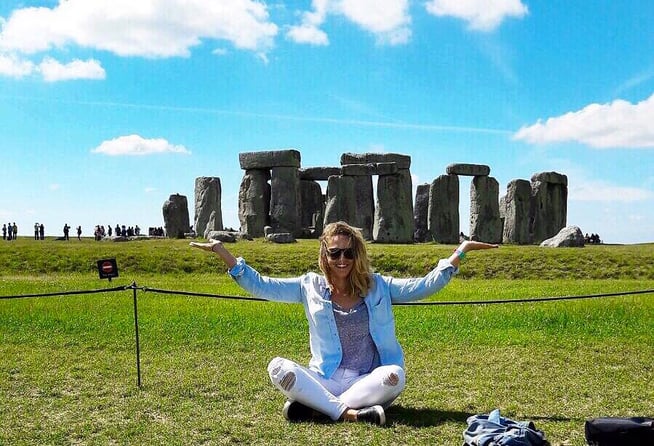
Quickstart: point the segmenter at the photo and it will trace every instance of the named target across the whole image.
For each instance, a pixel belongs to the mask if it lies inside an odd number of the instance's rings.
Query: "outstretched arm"
[[[190,246],[201,249],[206,251],[210,251],[218,255],[224,262],[229,270],[236,265],[237,259],[226,249],[221,241],[211,239],[207,242],[190,242]]]
[[[467,240],[461,243],[461,244],[448,259],[448,260],[453,266],[458,267],[460,264],[463,257],[470,251],[486,249],[498,248],[500,246],[497,244],[493,244],[477,241]]]

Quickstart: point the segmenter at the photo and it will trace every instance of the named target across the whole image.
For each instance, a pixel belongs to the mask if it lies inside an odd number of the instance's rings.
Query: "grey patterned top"
[[[333,303],[333,309],[343,353],[340,367],[357,371],[362,374],[370,372],[379,365],[379,359],[376,347],[370,334],[369,327],[369,316],[365,303],[362,299],[358,304],[348,310],[343,309],[335,303]]]

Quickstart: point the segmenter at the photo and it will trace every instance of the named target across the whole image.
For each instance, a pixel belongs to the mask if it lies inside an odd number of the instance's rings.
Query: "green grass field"
[[[244,295],[229,278],[217,258],[189,247],[185,240],[148,240],[124,243],[96,242],[91,239],[37,242],[27,238],[0,244],[0,296],[91,290],[136,284],[138,297],[142,387],[137,388],[132,289],[116,292],[34,298],[0,299],[0,445],[122,444],[212,445],[229,444],[402,444],[461,445],[466,417],[498,408],[509,418],[534,421],[554,445],[583,445],[583,421],[594,416],[654,415],[654,294],[563,301],[486,305],[396,306],[397,332],[407,358],[407,388],[388,412],[389,426],[382,428],[357,424],[289,424],[280,416],[284,399],[267,380],[266,365],[276,355],[307,363],[309,356],[306,322],[301,306],[263,302],[250,302],[152,292],[157,289],[226,295]],[[622,246],[588,246],[580,250],[506,246],[496,250],[471,253],[455,281],[428,301],[469,301],[579,295],[654,289],[654,244]],[[242,241],[228,247],[266,275],[289,276],[316,269],[317,241],[304,241],[288,246]],[[375,269],[380,273],[406,277],[423,274],[454,249],[445,245],[373,245],[369,247]],[[110,283],[98,279],[96,260],[116,257],[121,275]]]

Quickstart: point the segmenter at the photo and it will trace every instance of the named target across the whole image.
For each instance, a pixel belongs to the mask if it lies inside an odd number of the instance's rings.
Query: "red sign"
[[[113,266],[111,262],[107,261],[106,261],[102,263],[102,271],[106,274],[108,274],[112,272],[113,270]]]
[[[117,265],[115,259],[103,259],[97,261],[97,265],[100,279],[107,279],[112,280],[110,279],[114,277],[118,277],[118,270]]]

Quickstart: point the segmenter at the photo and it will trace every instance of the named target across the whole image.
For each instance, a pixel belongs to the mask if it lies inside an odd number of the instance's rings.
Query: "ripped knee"
[[[395,366],[391,367],[384,371],[386,372],[382,379],[383,385],[391,387],[403,387],[405,380],[404,370],[401,367]]]
[[[384,385],[389,386],[397,386],[399,383],[399,377],[397,373],[390,373],[384,378],[383,383]]]
[[[277,357],[270,361],[268,366],[268,370],[271,381],[279,386],[283,391],[290,391],[294,386],[296,382],[296,374],[293,369],[295,365],[293,362],[279,357]]]

